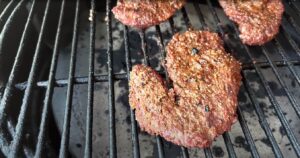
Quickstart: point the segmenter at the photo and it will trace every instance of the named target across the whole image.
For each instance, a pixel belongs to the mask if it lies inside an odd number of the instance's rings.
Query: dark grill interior
[[[249,47],[240,43],[237,26],[228,20],[216,1],[189,1],[187,5],[166,22],[143,31],[139,31],[123,25],[114,19],[110,11],[115,2],[107,0],[105,5],[103,1],[55,1],[51,0],[43,1],[10,0],[12,1],[0,1],[0,26],[1,30],[0,39],[0,86],[1,90],[0,119],[0,157],[161,157],[251,157],[300,157],[300,148],[299,144],[300,134],[300,98],[300,80],[299,76],[300,70],[300,1],[284,0],[285,11],[279,35],[272,41],[262,46]],[[165,47],[174,33],[184,31],[190,28],[199,29],[205,29],[218,32],[225,42],[226,49],[242,62],[243,68],[242,74],[243,79],[239,96],[238,120],[231,131],[225,133],[214,142],[211,148],[203,149],[189,149],[171,144],[159,137],[150,136],[140,131],[135,119],[134,111],[129,109],[128,100],[128,85],[129,75],[132,65],[141,63],[152,66],[167,79],[164,69],[160,65],[165,55]]]

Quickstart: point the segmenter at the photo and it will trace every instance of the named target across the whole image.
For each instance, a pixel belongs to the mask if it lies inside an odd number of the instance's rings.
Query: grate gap
[[[112,28],[112,24],[111,5],[111,0],[107,0],[106,7],[106,11],[107,21],[106,26],[107,24],[108,42],[107,57],[108,63],[107,61],[108,69],[108,81],[109,85],[108,89],[109,115],[109,140],[110,144],[109,149],[110,152],[109,153],[111,158],[117,157],[116,138],[116,132],[115,117],[115,113],[114,90],[113,68],[112,66],[113,64],[113,57],[112,53],[113,49]]]
[[[287,135],[292,144],[293,147],[298,156],[299,154],[300,156],[300,148],[298,142],[285,117],[283,114],[282,110],[279,105],[274,96],[270,88],[262,74],[261,70],[254,64],[255,70],[263,84],[263,86],[267,92],[270,100],[273,105],[278,116],[287,133]],[[214,12],[213,14],[217,23],[220,23],[220,21],[216,14],[215,10],[214,9],[211,4],[211,2],[207,0],[207,1],[209,4],[210,9]],[[253,58],[247,46],[243,45],[242,45],[246,51],[248,55],[252,60]],[[235,32],[234,36],[235,35],[236,37],[238,32],[236,26],[231,23],[231,25],[233,25]],[[219,31],[222,32],[224,31]]]
[[[145,65],[150,66],[149,62],[149,58],[147,53],[147,49],[146,46],[147,48],[145,37],[145,30],[141,30],[140,29],[139,34],[141,40],[142,54],[143,52],[144,61],[143,61]],[[162,140],[160,136],[156,136],[156,141],[158,149],[158,152],[159,158],[164,158],[164,152]]]
[[[50,1],[48,1],[47,4],[44,17],[43,18],[43,23],[41,27],[41,32],[40,32],[38,41],[35,53],[33,59],[33,61],[28,80],[28,87],[26,88],[22,103],[21,108],[18,119],[18,122],[16,128],[16,134],[15,134],[11,145],[11,149],[9,155],[13,158],[18,156],[20,148],[21,148],[21,142],[23,137],[24,131],[24,124],[27,113],[27,110],[29,105],[29,101],[31,97],[33,88],[34,83],[35,85],[37,65],[38,65],[40,55],[41,41],[43,37],[44,32],[44,28],[49,7]],[[9,98],[8,94],[11,89],[7,88],[7,92],[6,96],[4,93],[5,100],[4,97],[1,102],[2,103],[3,101],[4,106],[8,106],[7,105],[5,101]],[[12,71],[10,79],[11,79],[11,85],[8,86],[11,88],[15,79],[13,74],[17,72]],[[26,1],[20,1],[18,5],[22,5],[20,4],[25,2]],[[16,63],[18,59],[16,59],[14,64]],[[17,66],[13,68],[17,69]],[[1,123],[2,121],[2,116],[1,118]]]
[[[131,127],[131,133],[133,149],[133,154],[134,158],[138,158],[140,157],[140,153],[139,140],[137,128],[137,123],[135,118],[135,114],[133,110],[130,107],[130,111]],[[131,59],[129,49],[128,33],[128,29],[127,26],[123,25],[124,29],[124,37],[125,49],[126,63],[127,77],[128,81],[130,80],[130,76],[131,66]]]
[[[50,71],[48,79],[49,81],[49,85],[47,85],[46,95],[45,96],[43,109],[42,116],[42,120],[41,120],[39,132],[37,145],[35,155],[36,158],[41,157],[43,150],[42,152],[44,145],[45,141],[46,125],[48,119],[48,115],[50,103],[52,99],[53,94],[55,77],[56,69],[58,58],[58,48],[61,35],[61,30],[64,12],[65,0],[63,0],[60,7],[61,7],[60,12],[59,21],[55,39],[54,49],[53,50],[53,54],[52,58]]]

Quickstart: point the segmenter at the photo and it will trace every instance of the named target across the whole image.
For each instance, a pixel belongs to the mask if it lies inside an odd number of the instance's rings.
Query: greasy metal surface
[[[56,2],[62,6],[56,17],[44,17],[46,21],[53,18],[59,21],[54,32],[49,32],[48,26],[40,29],[40,37],[37,43],[33,64],[29,66],[32,70],[24,74],[29,79],[10,81],[4,89],[0,115],[6,118],[6,103],[16,97],[23,98],[23,102],[17,104],[20,108],[14,111],[16,116],[20,114],[17,126],[3,119],[0,123],[3,127],[0,133],[4,140],[0,142],[2,154],[8,155],[8,140],[13,139],[11,157],[20,154],[24,157],[32,157],[35,151],[36,157],[51,157],[48,153],[65,158],[69,153],[74,157],[202,157],[300,157],[299,141],[300,137],[299,119],[300,85],[300,55],[299,42],[300,30],[299,17],[300,13],[298,1],[285,1],[286,10],[280,33],[273,41],[261,47],[249,47],[242,44],[238,38],[237,28],[224,14],[215,1],[206,1],[201,4],[197,1],[191,1],[168,21],[143,31],[138,30],[124,26],[114,19],[110,11],[113,4],[108,0],[106,4],[106,12],[96,12],[97,3],[93,2],[78,1],[73,3],[66,1],[66,7],[74,6],[73,13],[66,9],[66,13],[73,14],[71,28],[65,29],[65,26],[71,26],[62,18],[64,11],[64,1]],[[188,149],[174,145],[158,137],[154,137],[140,131],[135,120],[134,111],[130,110],[128,103],[128,75],[132,65],[142,63],[149,65],[157,70],[168,80],[168,76],[161,65],[165,55],[165,47],[174,33],[184,31],[190,28],[197,29],[206,29],[218,32],[225,42],[225,46],[229,52],[243,63],[243,80],[239,97],[238,122],[234,124],[231,131],[224,133],[222,137],[218,137],[211,147],[206,149]],[[49,45],[53,42],[53,53],[44,64],[49,67],[45,78],[38,80],[38,76],[44,74],[38,69],[38,56],[42,51],[40,47],[44,41]],[[18,64],[21,60],[20,56],[23,52],[21,43],[10,78],[21,74]],[[59,44],[67,43],[58,36],[72,29],[72,39],[67,46]],[[12,2],[6,4],[0,16],[9,15],[13,7],[20,3]],[[36,141],[36,150],[21,144],[28,141],[28,137]],[[44,92],[43,103],[34,98],[37,89]],[[40,129],[32,129],[25,125],[28,120],[40,125]],[[34,114],[28,112],[30,105],[42,112]],[[26,24],[21,41],[26,40],[28,32]],[[43,34],[46,30],[50,34],[56,34],[55,40]],[[8,24],[0,24],[9,28],[9,21],[14,18],[8,18]],[[41,120],[28,117],[36,114]],[[29,24],[32,18],[29,13],[27,21]],[[36,104],[31,105],[31,100],[37,100]],[[57,5],[55,1],[55,5],[50,5],[50,9]],[[15,93],[21,93],[21,95],[11,95]]]

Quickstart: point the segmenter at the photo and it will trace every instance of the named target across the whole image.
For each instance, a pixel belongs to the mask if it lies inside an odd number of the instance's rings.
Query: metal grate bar
[[[60,146],[59,156],[60,158],[67,157],[68,155],[69,140],[70,130],[70,124],[71,114],[72,104],[69,104],[67,99],[67,103],[65,109],[64,117],[64,121],[62,135]],[[70,86],[68,87],[68,91],[70,90],[69,88],[73,88],[74,87]],[[70,95],[69,93],[68,95]]]
[[[255,99],[256,98],[253,91],[250,89],[251,87],[249,83],[245,78],[246,78],[246,76],[245,72],[242,72],[243,79],[243,83],[245,87],[245,91],[249,94],[251,103],[251,105],[253,105],[259,119],[259,122],[267,137],[271,145],[272,149],[275,154],[276,157],[280,158],[284,157],[283,156],[274,136],[267,121],[262,109],[261,108],[258,103]]]
[[[298,141],[295,136],[294,133],[290,127],[290,126],[280,107],[280,106],[276,100],[275,99],[274,95],[273,95],[270,87],[267,82],[263,77],[261,72],[256,68],[256,71],[258,75],[259,75],[264,87],[266,90],[268,94],[270,100],[272,104],[273,105],[276,112],[286,132],[288,137],[291,142],[294,149],[297,154],[300,155],[300,149]]]
[[[149,62],[148,58],[146,45],[145,38],[145,34],[144,30],[140,32],[141,41],[143,54],[144,54],[144,64],[148,65],[149,67]],[[156,140],[158,149],[158,154],[160,158],[164,158],[164,152],[162,140],[160,136],[156,136]]]
[[[95,0],[91,0],[91,7],[89,15],[90,26],[90,30],[89,57],[89,63],[88,82],[88,96],[87,105],[86,124],[86,131],[85,146],[84,157],[87,158],[91,158],[92,156],[92,143],[93,123],[93,112],[94,92],[94,68],[95,48],[95,36],[96,28]]]
[[[286,56],[286,52],[281,45],[277,37],[275,40],[277,42],[275,42],[279,49],[279,52],[282,57],[286,62],[288,67],[294,76],[295,76],[298,83],[299,85],[300,83],[300,79],[298,75],[292,67],[291,69],[292,65],[290,61],[289,62]],[[282,31],[285,37],[286,38],[287,38],[293,49],[294,49],[298,56],[300,56],[300,50],[297,45],[295,41],[292,39],[290,35],[285,32],[287,31],[285,26],[282,26],[282,27],[284,31]]]
[[[286,14],[287,16],[288,22],[294,27],[296,31],[300,34],[300,26],[296,24],[296,23],[293,17],[288,13]],[[296,10],[296,12],[295,10],[296,14],[300,15],[300,11],[299,13],[300,10],[299,8],[296,4],[295,5],[293,1],[289,1],[289,2],[290,3],[286,4],[285,0],[284,2],[287,6],[288,4],[292,9]]]
[[[201,29],[203,29],[207,28],[207,25],[204,19],[203,15],[199,6],[199,5],[200,4],[195,1],[193,1],[193,5],[197,13],[199,20],[201,24]]]
[[[296,101],[294,97],[290,92],[290,90],[282,80],[279,74],[277,69],[276,69],[274,64],[273,62],[268,55],[268,53],[266,53],[266,49],[263,45],[262,48],[262,50],[264,55],[269,63],[270,63],[272,69],[275,74],[276,77],[280,83],[287,95],[293,107],[297,114],[299,118],[300,116],[300,107],[298,103]],[[295,71],[291,66],[291,65],[287,59],[284,53],[283,54],[283,49],[280,43],[279,42],[278,37],[276,37],[275,40],[276,45],[279,52],[281,56],[284,61],[285,62],[286,62],[289,69],[298,82],[299,84],[299,78]],[[290,39],[288,40],[292,40],[292,41],[294,40]]]
[[[155,26],[157,37],[158,35],[159,40],[158,40],[161,50],[160,49],[161,53],[160,52],[161,56],[161,62],[162,64],[165,59],[166,55],[165,49],[165,46],[163,42],[163,39],[161,30],[159,25],[157,25]],[[163,71],[163,72],[165,76],[167,85],[169,87],[171,87],[169,78],[168,73],[164,68]],[[172,34],[174,34],[173,30],[172,29]]]
[[[149,60],[149,59],[146,46],[145,35],[145,30],[141,30],[140,29],[139,34],[141,41],[141,46],[144,59],[144,61],[143,61],[145,65],[149,66],[150,65]]]
[[[242,111],[240,107],[237,108],[237,113],[239,121],[240,122],[246,122],[244,123],[240,123],[240,125],[245,136],[247,142],[249,146],[251,151],[252,157],[256,158],[260,157],[256,147],[255,144],[255,143],[252,136],[250,131],[248,127],[245,119],[243,115]]]
[[[13,2],[15,2],[15,0],[11,0],[5,7],[4,9],[0,15],[0,21],[4,21],[3,16],[4,18],[4,15],[8,14],[9,9],[12,7]]]
[[[1,26],[1,31],[0,31],[3,37],[6,37],[7,32],[8,34],[8,29],[11,25],[11,24],[16,16],[16,15],[21,8],[25,6],[22,6],[25,4],[22,4],[26,2],[25,0],[21,0],[20,2],[19,0],[16,6],[10,14],[8,18],[5,22],[5,24],[3,28]],[[3,20],[3,17],[0,17],[1,18],[0,20]],[[10,7],[10,6],[11,5],[7,6]],[[8,12],[7,13],[8,15]]]
[[[144,29],[143,31],[139,31],[139,33],[141,40],[142,50],[144,58],[144,64],[148,66],[149,66],[149,62],[148,58],[146,45],[145,38],[145,34]],[[156,140],[158,149],[158,154],[159,158],[164,158],[165,156],[164,157],[164,152],[162,138],[160,136],[156,136]]]
[[[6,112],[7,104],[8,100],[10,99],[13,88],[13,84],[15,83],[15,75],[17,72],[17,66],[19,65],[21,58],[20,60],[20,56],[22,56],[22,49],[23,49],[22,45],[20,45],[18,49],[17,55],[12,69],[5,89],[2,98],[0,105],[0,125],[2,126],[6,121],[6,117],[4,113]],[[18,4],[15,8],[12,13],[9,17],[1,33],[3,37],[7,34],[8,30],[7,30],[15,16],[16,16],[17,11],[21,9],[21,7],[25,1],[23,0],[18,3]],[[21,44],[24,44],[25,39],[27,34],[28,32],[29,22],[31,22],[31,18],[28,18],[25,26],[26,32],[23,32],[20,43]]]
[[[87,84],[88,82],[88,78],[87,76],[83,76],[81,77],[74,77],[74,84]],[[55,80],[55,87],[63,87],[68,86],[68,79],[64,78],[66,79],[59,79]],[[94,75],[94,82],[107,82],[108,80],[108,75],[104,74],[106,75]],[[114,75],[113,73],[113,78],[116,80],[126,80],[127,78],[127,73],[115,73]],[[22,82],[24,83],[19,83],[15,84],[15,88],[16,88],[20,90],[25,90],[27,86],[28,83],[26,82]],[[242,63],[243,70],[250,70],[254,69],[254,64],[252,63],[244,63],[243,65]],[[258,62],[254,63],[260,68],[267,68],[271,67],[269,63],[265,62]],[[50,83],[47,80],[45,81],[41,81],[37,82],[35,86],[40,87],[48,87],[46,86]],[[287,66],[287,62],[283,61],[273,61],[274,64],[278,67],[283,67]],[[300,65],[300,61],[290,60],[289,61],[293,66]],[[164,75],[164,72],[159,72],[161,71],[157,72],[161,75]]]
[[[296,79],[296,80],[298,83],[299,85],[300,83],[300,79],[293,66],[290,61],[289,62],[286,56],[286,52],[282,47],[282,46],[277,38],[275,40],[275,43],[278,48],[278,50],[282,58],[287,64],[287,66],[288,68]]]
[[[10,157],[12,157],[13,158],[18,156],[18,153],[20,149],[21,144],[20,144],[22,140],[24,132],[24,124],[27,113],[27,110],[29,105],[29,101],[31,97],[33,88],[34,83],[35,85],[37,65],[38,65],[40,55],[41,41],[43,37],[44,32],[44,28],[46,21],[46,17],[48,12],[49,6],[48,6],[47,6],[44,17],[43,16],[43,21],[40,34],[39,33],[39,37],[36,49],[34,56],[33,61],[28,80],[28,87],[26,88],[21,107],[20,113],[18,118],[18,122],[16,128],[16,133],[14,136],[13,141],[11,145]],[[6,101],[7,100],[2,99],[4,106],[6,106]],[[48,5],[50,4],[50,1],[48,1],[47,4]],[[24,2],[26,1],[21,1]]]
[[[287,20],[295,29],[299,34],[300,32],[300,28],[296,23],[295,21],[290,14],[285,12],[284,15],[284,16]],[[300,15],[299,10],[299,9],[294,3],[294,2],[289,0],[288,4],[286,1],[283,1],[283,4],[286,6],[290,6],[290,8],[294,9],[296,13],[296,14]]]
[[[298,55],[299,57],[300,55],[300,50],[296,43],[288,33],[287,32],[286,34],[287,30],[286,26],[282,25],[282,27],[284,31],[282,31],[284,35],[288,40],[292,47]]]
[[[64,12],[65,0],[63,0],[61,4],[61,8],[60,13],[58,26],[56,34],[53,52],[50,70],[48,80],[49,82],[49,86],[48,84],[47,89],[44,101],[44,105],[42,115],[42,119],[40,124],[40,128],[38,138],[37,147],[35,155],[36,158],[41,157],[42,152],[45,141],[46,124],[47,122],[49,107],[51,100],[52,100],[54,85],[56,71],[58,56],[58,48],[60,40],[61,34],[61,30]]]
[[[165,156],[163,146],[162,138],[160,136],[156,136],[156,140],[158,149],[158,157],[160,158],[164,158]]]
[[[288,4],[286,1],[283,1],[284,4],[290,6],[290,9],[291,7],[294,11],[295,9],[296,14],[300,15],[299,11],[300,11],[297,5],[295,5],[293,1],[289,0]]]
[[[171,29],[171,30],[174,34],[176,31],[174,24],[174,22],[173,18],[169,18],[168,22],[169,22]]]
[[[67,117],[65,117],[65,121],[64,126],[66,123],[66,127],[70,127],[70,116],[72,103],[73,91],[74,82],[75,66],[76,60],[77,46],[77,42],[79,19],[79,0],[77,0],[76,5],[76,10],[74,24],[73,32],[71,53],[69,69],[68,80],[66,84],[68,85],[67,91],[66,106],[65,111],[65,116],[69,116]],[[66,132],[66,133],[62,135],[65,136],[61,139],[69,139],[69,132]],[[68,147],[68,143],[64,143],[67,145]],[[67,111],[68,114],[66,114]]]
[[[107,61],[108,67],[108,78],[109,88],[108,92],[109,108],[109,131],[110,151],[110,157],[112,158],[117,157],[116,138],[116,134],[115,119],[115,115],[114,88],[113,69],[113,62],[112,55],[113,47],[112,32],[111,19],[112,21],[111,8],[111,0],[107,0],[106,7],[107,23],[108,43],[107,53],[108,63]]]
[[[272,93],[271,89],[267,83],[267,82],[263,76],[262,73],[254,63],[255,70],[263,84],[263,85],[267,92],[270,100],[273,105],[278,116],[282,124],[283,125],[288,137],[291,142],[294,149],[298,156],[299,154],[300,156],[300,149],[299,144],[295,136],[293,131],[291,129],[287,120],[283,114],[282,110],[279,105],[277,101],[276,102],[275,97]],[[210,3],[209,6],[214,13],[215,20],[219,23],[220,21],[214,9],[211,4],[211,2],[207,0],[208,3]],[[245,49],[250,58],[253,59],[253,58],[250,52],[249,51],[248,46],[247,48],[244,44],[243,46]],[[236,26],[232,24],[235,30],[235,35],[236,37],[238,32]]]
[[[205,148],[204,151],[205,157],[208,158],[213,158],[213,156],[210,148]]]
[[[289,0],[289,3],[288,4],[292,6],[297,12],[296,13],[300,15],[300,10],[299,6],[296,5],[294,1],[291,1]]]
[[[186,11],[185,7],[184,6],[181,10],[182,12],[183,18],[187,27],[188,30],[191,26],[192,26]]]
[[[189,158],[188,149],[184,147],[181,147],[182,153],[183,158]]]
[[[285,20],[286,19],[294,28],[297,32],[298,33],[300,33],[300,27],[299,27],[291,16],[285,13],[284,14],[283,18],[284,17],[283,19]]]
[[[256,66],[260,68],[268,68],[272,66],[267,62],[251,62],[253,63],[244,63],[242,64],[243,70],[247,70],[251,69],[251,70],[255,68],[254,63],[255,63]],[[288,66],[287,62],[292,63],[290,64],[296,66],[300,65],[300,62],[295,60],[289,60],[285,61],[273,61],[274,65],[276,65],[278,67],[284,67]]]
[[[34,154],[27,146],[23,146],[23,150],[22,148],[23,153],[19,154],[22,156],[29,157],[33,157],[33,153]],[[11,135],[15,135],[14,124],[13,126],[12,121],[8,120],[7,123],[8,131],[10,134]]]
[[[145,32],[144,30],[140,30],[139,33],[141,41],[141,46],[144,59],[144,61],[143,61],[145,65],[149,66],[150,65],[149,62],[149,58],[147,54],[147,51],[145,37]],[[158,154],[160,158],[164,158],[164,151],[162,141],[160,137],[161,136],[156,136],[156,141],[158,149]]]
[[[134,158],[140,158],[140,154],[139,139],[137,129],[137,122],[136,122],[134,110],[133,111],[130,107],[130,111],[131,127],[131,133],[133,148],[133,154]],[[126,63],[127,77],[128,81],[130,80],[131,62],[130,54],[129,49],[128,33],[128,29],[127,26],[124,25],[124,39],[125,49]]]
[[[73,76],[74,84],[87,84],[88,82],[88,76],[81,77],[77,77]],[[55,80],[55,87],[63,87],[68,86],[68,82],[69,83],[67,78],[63,78],[65,79],[59,79]],[[108,80],[108,75],[94,75],[94,82],[107,82]],[[127,79],[127,74],[125,73],[121,73],[117,74],[114,74],[113,76],[115,80],[123,80]],[[21,83],[15,84],[15,87],[20,90],[25,90],[28,84],[27,82],[25,82]],[[47,87],[48,83],[49,84],[48,80],[44,81],[41,81],[37,82],[35,86],[40,87]]]
[[[212,5],[211,1],[207,0],[206,1],[213,16],[214,22],[216,24],[217,28],[217,30],[221,33],[222,37],[223,38],[224,38],[225,34],[223,30],[220,26],[221,23],[217,14],[213,6]]]
[[[270,58],[266,52],[266,49],[263,45],[262,47],[262,51],[266,58],[270,64],[273,71],[276,77],[280,83],[280,84],[283,88],[294,109],[295,110],[297,115],[298,115],[299,118],[300,116],[300,107],[298,103],[296,103],[296,101],[294,97],[291,93],[289,88],[287,86],[283,81],[280,76],[279,72],[278,71],[275,67],[273,63]]]
[[[17,73],[18,67],[23,55],[23,47],[29,32],[28,29],[32,19],[33,11],[35,8],[34,1],[32,5],[26,22],[22,36],[20,42],[16,57],[15,58],[13,66],[4,91],[3,95],[1,99],[0,107],[0,124],[1,132],[0,136],[1,140],[2,140],[0,145],[2,150],[5,155],[8,155],[9,149],[8,151],[8,146],[9,148],[7,137],[8,139],[7,132],[3,131],[6,130],[5,124],[6,120],[6,116],[5,114],[7,106],[7,103],[10,98],[12,94],[13,88],[13,84],[14,84],[16,80],[15,75]],[[8,27],[7,25],[10,25],[11,22],[15,15],[15,11],[16,12],[19,10],[21,5],[24,1],[20,1],[16,7],[13,11],[13,12],[9,17],[2,31],[5,33]],[[11,5],[12,1],[11,2],[7,5]]]
[[[271,89],[263,75],[260,69],[254,64],[255,70],[261,81],[263,85],[263,86],[266,91],[271,102],[284,128],[291,143],[297,155],[300,155],[300,147],[298,141],[295,136],[294,133],[290,127],[290,126],[280,107],[280,106],[274,96]],[[253,58],[248,48],[244,45],[243,45],[247,53],[252,60]],[[234,28],[236,33],[237,33],[237,29],[235,25],[233,25]]]
[[[232,143],[228,132],[226,132],[223,134],[223,138],[229,155],[229,157],[234,158],[236,158],[236,155],[234,150],[233,145]]]

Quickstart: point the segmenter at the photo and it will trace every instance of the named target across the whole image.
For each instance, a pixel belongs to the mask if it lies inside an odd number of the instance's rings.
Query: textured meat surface
[[[220,5],[224,8],[225,13],[229,16],[230,19],[235,22],[239,25],[240,37],[243,43],[250,45],[261,45],[273,39],[275,35],[279,32],[279,27],[281,23],[282,15],[284,11],[284,7],[281,0],[219,0]]]
[[[166,68],[173,83],[174,89],[168,90],[160,76],[155,71],[148,67],[140,65],[134,67],[131,73],[129,103],[130,101],[131,108],[135,109],[137,120],[142,129],[153,135],[159,135],[176,144],[188,147],[208,147],[215,138],[229,129],[236,119],[237,95],[239,89],[241,77],[240,72],[241,67],[239,62],[225,52],[220,39],[217,34],[204,31],[188,31],[182,34],[176,34],[167,46]],[[193,49],[198,50],[198,52],[190,53]]]
[[[182,8],[185,3],[185,0],[119,0],[117,4],[112,10],[116,18],[116,19],[120,20],[123,24],[143,29],[160,23],[166,20],[172,16],[178,9]]]

